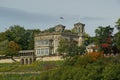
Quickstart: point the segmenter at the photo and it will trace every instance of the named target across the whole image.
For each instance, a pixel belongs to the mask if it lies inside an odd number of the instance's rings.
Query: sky
[[[85,32],[93,36],[95,35],[95,29],[97,29],[99,25],[100,26],[106,26],[111,25],[111,27],[113,27],[115,26],[115,22],[120,18],[120,0],[0,0],[0,32],[2,32],[9,28],[10,26],[17,25],[24,26],[25,29],[38,29],[42,30],[47,29],[56,25],[61,24],[65,26],[66,26],[67,29],[70,29],[74,27],[74,24],[80,22],[85,24]],[[62,17],[65,19],[60,19],[60,17]]]

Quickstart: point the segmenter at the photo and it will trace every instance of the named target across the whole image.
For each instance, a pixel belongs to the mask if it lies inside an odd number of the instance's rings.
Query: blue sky
[[[14,25],[19,25],[23,26],[27,29],[39,29],[43,30],[54,26],[58,24],[62,24],[66,26],[67,30],[68,29],[72,28],[75,23],[80,22],[85,24],[86,26],[85,25],[86,32],[92,36],[94,35],[94,30],[99,26],[103,26],[112,25],[110,26],[114,27],[115,23],[120,17],[120,0],[0,0],[0,32],[5,31],[6,28],[10,28],[8,27]],[[60,19],[60,17],[62,17],[65,19]]]

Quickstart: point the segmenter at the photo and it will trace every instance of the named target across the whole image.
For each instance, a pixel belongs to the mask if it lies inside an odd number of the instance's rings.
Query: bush
[[[103,57],[103,53],[101,52],[90,52],[92,53],[87,53],[88,56],[92,57],[93,60],[97,60],[99,58]]]
[[[107,65],[104,70],[102,76],[103,74],[103,79],[106,80],[120,80],[120,69],[119,71],[120,67],[120,64],[113,65],[111,64],[109,65]]]
[[[83,56],[75,56],[67,59],[65,62],[60,68],[50,72],[45,75],[47,79],[45,80],[119,80],[120,78],[120,64],[118,63],[119,59],[116,58],[118,57],[104,57],[100,55],[97,55],[97,58],[96,56],[91,57],[91,55],[85,55]],[[94,57],[97,59],[95,61],[93,58]],[[42,74],[41,75],[42,77]]]

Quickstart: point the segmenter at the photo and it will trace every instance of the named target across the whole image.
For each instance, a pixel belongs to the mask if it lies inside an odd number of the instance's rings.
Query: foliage
[[[55,27],[50,27],[52,28],[49,28],[43,31],[44,32],[51,32],[49,33],[54,32],[55,32]]]
[[[0,72],[32,72],[41,71],[45,71],[50,70],[56,68],[54,69],[59,68],[59,65],[60,67],[63,63],[63,61],[43,61],[45,62],[41,61],[36,61],[35,63],[27,65],[22,65],[19,63],[0,63]]]
[[[120,72],[119,67],[120,69],[120,64],[114,64],[116,65],[109,64],[111,65],[106,66],[103,72],[103,74],[102,74],[104,79],[107,80],[119,80],[120,78]]]
[[[24,27],[23,27],[19,25],[13,25],[15,26],[10,26],[9,29],[4,32],[0,33],[1,38],[0,36],[0,42],[1,42],[5,40],[13,41],[18,44],[21,50],[35,49],[34,48],[34,36],[35,34],[40,32],[40,30],[38,29],[25,30]]]
[[[83,34],[84,40],[84,44],[82,45],[89,46],[87,45],[91,44],[95,42],[95,37],[91,37],[89,34],[85,33]]]
[[[7,40],[3,40],[5,41],[1,41],[0,44],[0,55],[5,55],[6,54],[6,50],[8,47],[8,45],[9,41]]]
[[[119,18],[116,23],[115,27],[120,31],[120,18]]]
[[[27,46],[27,50],[31,50],[34,49],[34,35],[39,33],[42,32],[38,29],[33,29],[29,30],[30,29],[26,30],[26,33],[29,34],[25,37],[28,37],[28,41],[27,39],[28,43]]]
[[[115,34],[115,43],[118,49],[120,49],[120,32],[119,32]]]
[[[97,60],[99,58],[103,57],[103,53],[101,52],[90,52],[92,53],[87,53],[87,55],[91,57],[93,60]]]
[[[4,32],[1,32],[0,35],[0,42],[4,41],[5,39],[6,41],[6,37]]]
[[[6,50],[6,54],[4,55],[9,56],[13,56],[18,55],[19,48],[18,44],[13,41],[10,41],[8,44],[8,48]]]
[[[110,53],[111,53],[112,45],[112,40],[113,40],[112,36],[113,28],[112,28],[109,26],[104,27],[100,26],[99,28],[95,30],[96,36],[96,45],[99,46],[99,50],[102,51],[104,51],[105,54]]]
[[[84,54],[86,51],[86,46],[85,45],[81,45],[81,46],[77,48],[77,49],[80,55],[81,53],[81,55]]]
[[[57,51],[58,49],[58,52],[63,54],[68,52],[69,50],[68,46],[69,48],[69,41],[66,39],[61,39],[59,43],[58,47]]]
[[[18,55],[19,48],[18,44],[13,41],[10,41],[10,42],[7,40],[6,40],[0,43],[0,55],[8,56],[12,56],[10,57],[17,55]]]
[[[0,76],[1,80],[40,80],[39,76],[41,75],[38,74],[9,74],[3,75],[5,74],[0,74]]]
[[[98,60],[93,60],[90,56],[86,55],[78,55],[80,56],[75,56],[71,58],[66,59],[66,60],[62,65],[58,65],[62,63],[61,62],[57,62],[58,67],[55,67],[51,70],[49,70],[42,72],[39,74],[28,74],[30,73],[22,74],[10,74],[4,75],[6,74],[0,74],[0,78],[3,80],[25,80],[25,79],[29,80],[33,79],[31,80],[119,80],[120,78],[120,69],[119,71],[120,65],[119,56],[113,57],[103,57],[96,59]],[[45,64],[54,64],[56,66],[56,62],[37,62],[30,65],[21,65],[17,63],[16,65],[15,63],[9,64],[0,64],[0,68],[2,68],[4,67],[11,68],[11,69],[6,70],[10,72],[19,71],[17,72],[24,71],[39,71],[44,70],[43,68],[47,65]],[[4,71],[1,69],[0,69],[0,70]],[[9,67],[6,66],[11,66]],[[43,65],[44,63],[45,65]],[[42,66],[44,67],[41,67]]]
[[[76,41],[71,39],[72,40],[65,39],[61,39],[58,46],[58,49],[57,49],[59,53],[60,53],[67,56],[72,56],[80,54],[84,54],[83,53],[85,50],[85,46],[79,46],[81,47],[78,46]]]
[[[119,50],[120,48],[120,18],[119,18],[116,23],[116,27],[118,31],[115,35],[115,44]]]
[[[72,33],[72,31],[68,29],[64,30],[65,33]]]
[[[90,36],[89,35],[85,33],[83,36],[84,36],[84,45],[86,45],[86,46],[90,44]]]
[[[73,57],[65,62],[62,67],[58,69],[53,71],[49,71],[43,74],[41,74],[40,79],[43,80],[43,79],[48,80],[119,80],[120,78],[120,72],[119,67],[120,69],[120,64],[118,63],[114,65],[113,64],[115,63],[110,61],[115,60],[113,59],[117,57],[112,58],[110,57],[106,58],[108,57],[102,57],[97,59],[96,61],[92,60],[93,59],[89,57],[91,56],[75,56]]]

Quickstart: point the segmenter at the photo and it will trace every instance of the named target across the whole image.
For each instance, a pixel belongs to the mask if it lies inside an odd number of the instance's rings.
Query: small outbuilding
[[[19,50],[20,62],[22,64],[30,64],[34,62],[35,60],[36,62],[36,58],[35,55],[34,50],[21,50],[20,52]]]
[[[86,51],[89,53],[93,52],[97,52],[97,46],[94,44],[88,44],[90,45],[86,46]]]

